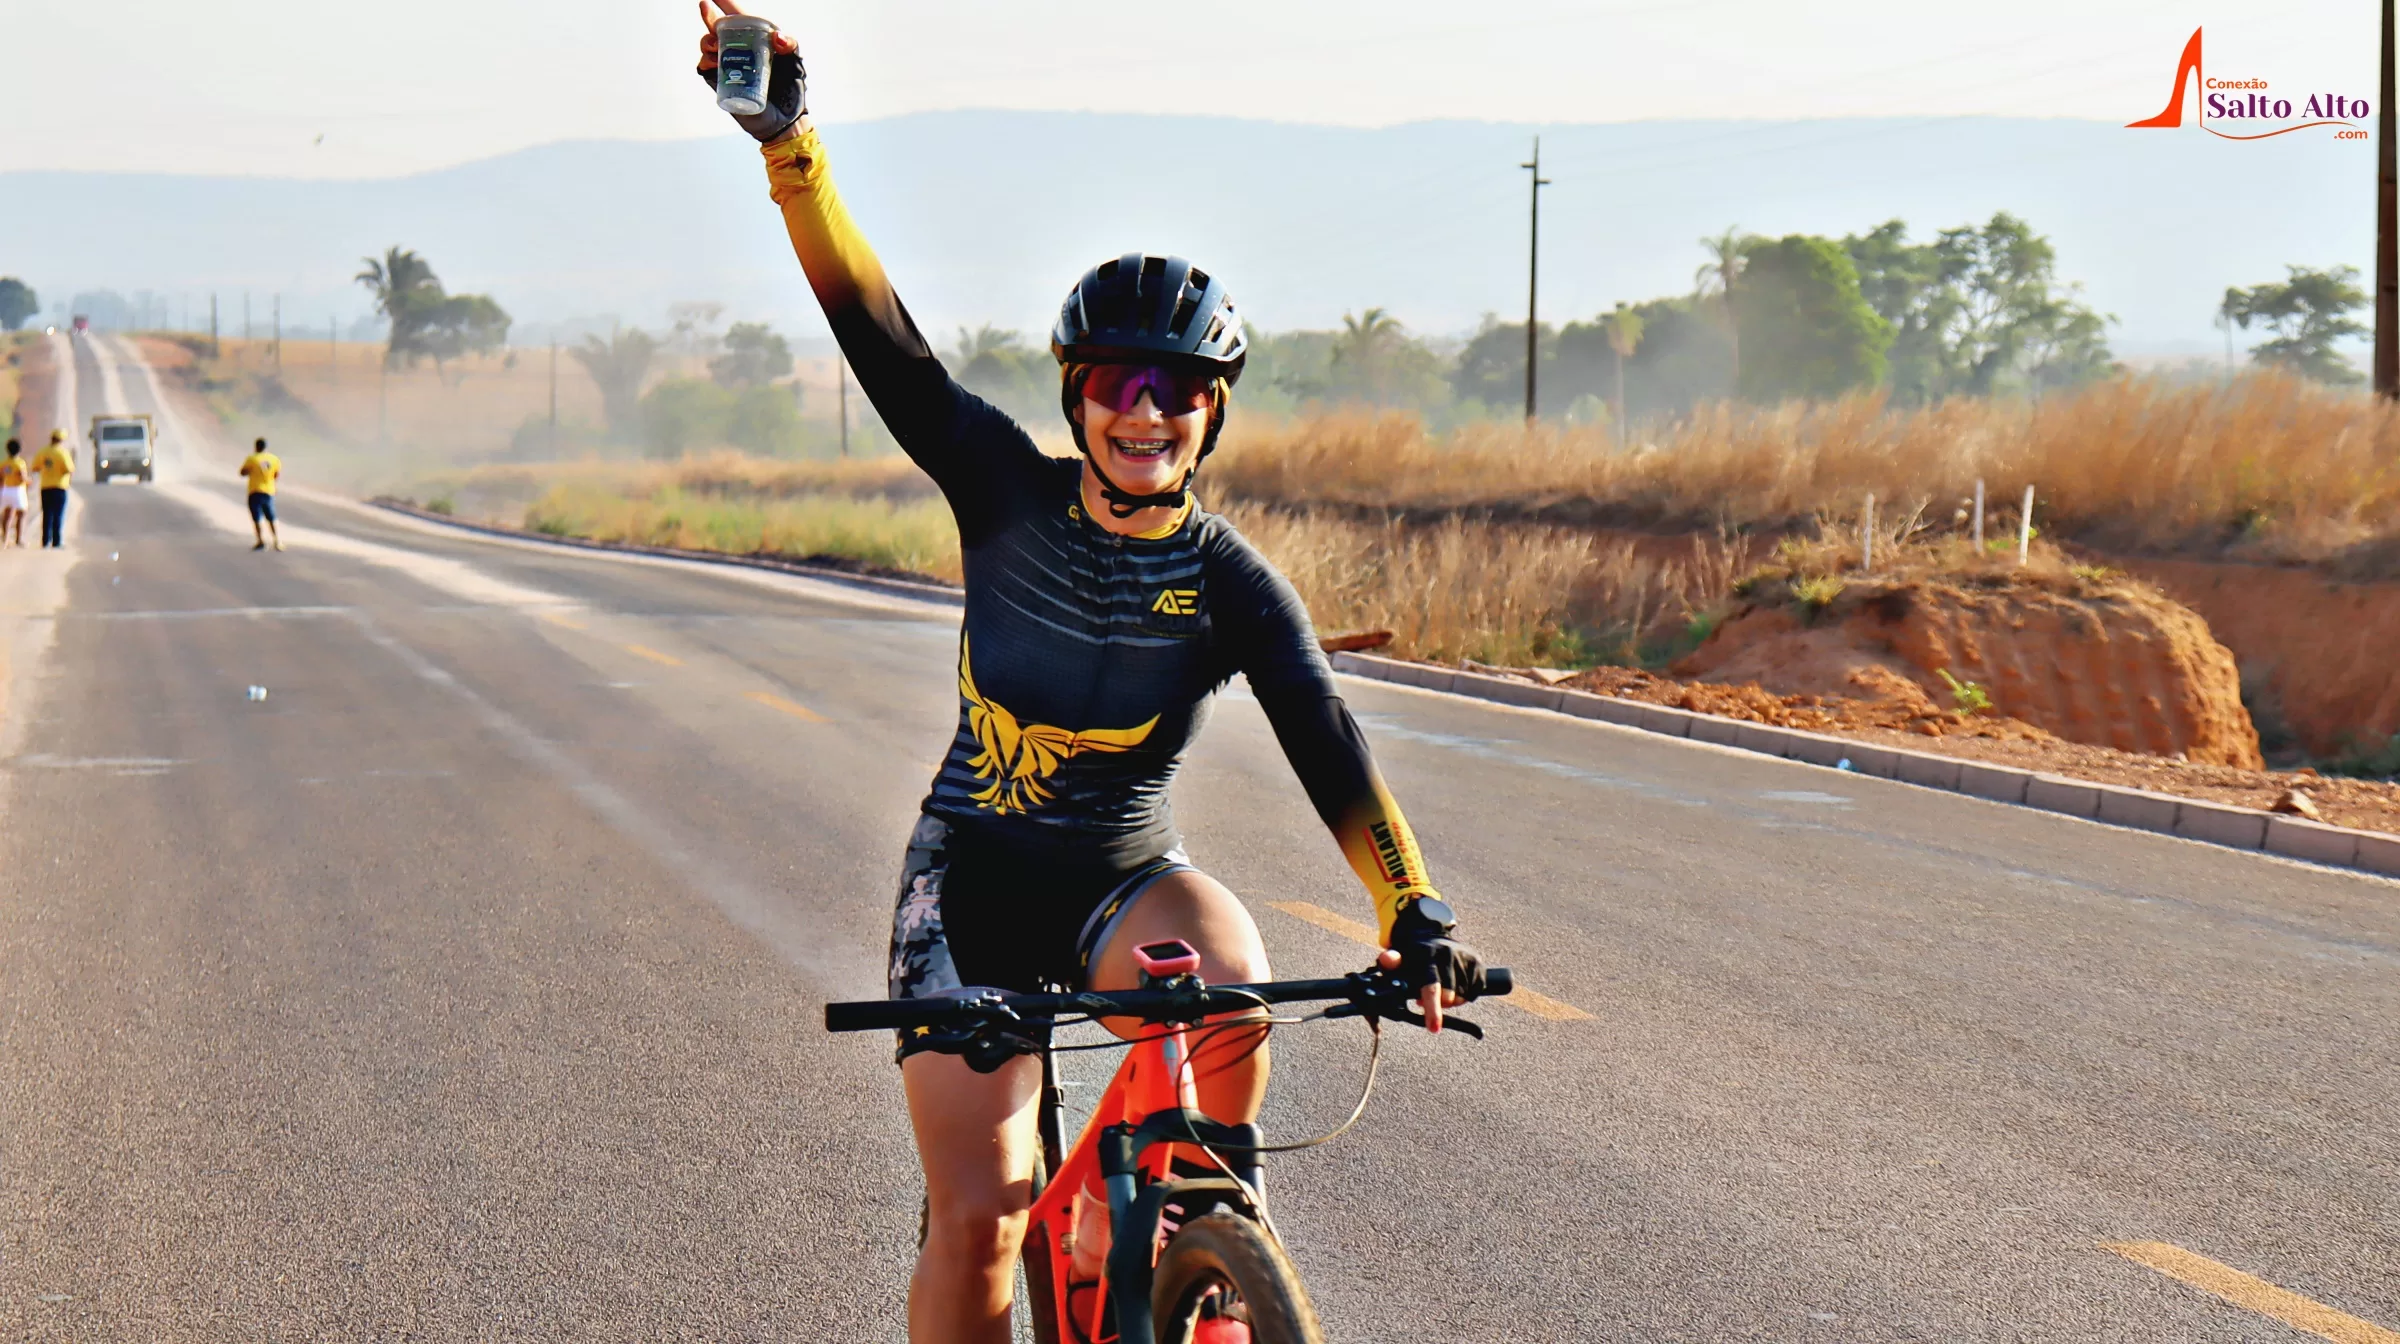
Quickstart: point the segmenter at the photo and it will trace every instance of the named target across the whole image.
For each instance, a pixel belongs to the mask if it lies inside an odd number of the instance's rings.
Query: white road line
[[[54,374],[51,416],[53,425],[67,432],[70,442],[80,442],[80,432],[77,424],[79,390],[72,334],[55,332],[50,335],[53,358]]]

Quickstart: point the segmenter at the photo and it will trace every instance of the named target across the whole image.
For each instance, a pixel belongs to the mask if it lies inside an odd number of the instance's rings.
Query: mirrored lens
[[[1085,381],[1084,396],[1120,414],[1130,412],[1146,391],[1161,412],[1172,417],[1210,407],[1214,379],[1205,373],[1142,365],[1097,365]]]

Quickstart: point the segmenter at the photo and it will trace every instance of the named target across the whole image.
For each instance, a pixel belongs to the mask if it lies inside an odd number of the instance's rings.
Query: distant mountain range
[[[1126,249],[1184,251],[1225,276],[1253,321],[1272,329],[1333,326],[1344,312],[1380,305],[1430,335],[1468,330],[1488,311],[1515,318],[1525,309],[1528,151],[1542,137],[1542,288],[1545,319],[1587,316],[1611,303],[1688,290],[1701,236],[1736,224],[1760,233],[1851,233],[1900,216],[1917,236],[2009,209],[2055,239],[2061,272],[2122,321],[2115,338],[2121,351],[2207,353],[2220,348],[2209,319],[2225,286],[2281,277],[2285,263],[2371,267],[2372,148],[2304,134],[2247,144],[2083,121],[1984,118],[1529,126],[1440,121],[1368,130],[1203,117],[951,111],[827,128],[837,179],[922,325],[943,341],[956,325],[989,322],[1039,333],[1082,268]],[[357,258],[395,243],[422,251],[453,290],[493,293],[522,323],[658,323],[670,302],[708,299],[806,338],[823,333],[746,140],[733,136],[685,142],[566,142],[407,178],[345,182],[51,171],[0,175],[0,274],[20,274],[56,306],[80,290],[157,291],[166,316],[204,315],[212,288],[235,326],[244,290],[262,329],[275,293],[294,331],[363,313]]]

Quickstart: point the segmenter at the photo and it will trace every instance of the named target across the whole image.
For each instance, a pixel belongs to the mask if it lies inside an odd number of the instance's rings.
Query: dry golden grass
[[[1746,566],[1747,546],[1698,540],[1688,561],[1657,558],[1624,540],[1599,540],[1573,528],[1451,519],[1427,525],[1359,521],[1237,504],[1224,513],[1298,589],[1321,631],[1391,630],[1393,655],[1517,666],[1632,659],[1683,632]]]
[[[732,501],[771,501],[823,496],[857,499],[878,498],[898,503],[935,499],[938,493],[931,480],[904,457],[818,461],[757,458],[729,451],[670,461],[586,460],[528,463],[497,463],[417,475],[407,488],[413,497],[447,500],[453,512],[466,516],[511,522],[531,502],[557,486],[634,498],[667,492]]]
[[[1202,477],[1203,490],[1299,587],[1322,630],[1392,629],[1400,655],[1518,665],[1660,658],[1705,632],[1745,576],[1833,590],[1858,568],[1860,503],[1870,490],[1879,497],[1878,577],[2013,573],[2017,494],[2034,482],[2041,536],[2023,578],[2088,586],[2113,580],[2057,550],[2058,537],[2132,549],[2194,548],[2249,557],[2354,562],[2400,546],[2400,424],[2372,400],[2265,374],[2224,386],[2176,387],[2130,379],[2035,403],[1963,402],[1899,413],[1870,398],[1769,409],[1709,407],[1651,443],[1622,450],[1600,431],[1490,424],[1432,437],[1413,415],[1346,415],[1238,428]],[[461,509],[589,534],[722,549],[845,554],[876,564],[956,576],[956,547],[931,484],[900,459],[846,463],[774,462],[728,454],[670,463],[588,463],[485,467],[440,478]],[[1975,553],[1963,504],[1978,475],[1989,484],[1989,551]],[[1609,525],[1695,528],[1699,541],[1608,532]]]
[[[1890,411],[1875,397],[1776,408],[1708,407],[1649,442],[1621,450],[1603,430],[1487,424],[1431,437],[1413,415],[1348,415],[1284,424],[1234,425],[1207,479],[1219,495],[1273,505],[1492,515],[1576,523],[1778,529],[1819,514],[1854,517],[1868,491],[1902,511],[1929,502],[1928,515],[1946,520],[1982,476],[1994,512],[2011,512],[2025,485],[2037,487],[2036,517],[2045,531],[2101,545],[2148,549],[2223,549],[2262,559],[2323,560],[2400,533],[2400,418],[2379,402],[2268,372],[2223,385],[2175,386],[2139,379],[2113,381],[2033,403],[1959,400],[1918,411]]]
[[[696,496],[671,486],[638,495],[586,483],[558,483],[548,489],[525,510],[521,524],[531,530],[567,536],[734,554],[841,558],[881,569],[929,575],[956,583],[961,577],[958,537],[948,506],[937,498],[896,501],[885,497],[820,494],[777,499]]]

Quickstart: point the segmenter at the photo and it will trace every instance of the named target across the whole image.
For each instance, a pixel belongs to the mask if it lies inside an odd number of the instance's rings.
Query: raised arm
[[[933,353],[889,283],[876,255],[855,225],[828,172],[821,138],[805,117],[786,138],[762,146],[772,196],[780,208],[794,251],[861,387],[904,449],[937,477],[964,395]]]
[[[806,114],[804,75],[791,37],[779,32],[773,35],[774,57],[767,112],[734,119],[761,141],[770,184],[794,250],[860,387],[904,451],[940,486],[953,507],[966,542],[1004,517],[1028,484],[1039,477],[1046,460],[1013,420],[960,387],[945,370],[902,305],[831,180],[821,139]],[[717,42],[712,28],[702,39],[699,72],[713,81]],[[712,24],[712,4],[702,0],[701,20]]]

